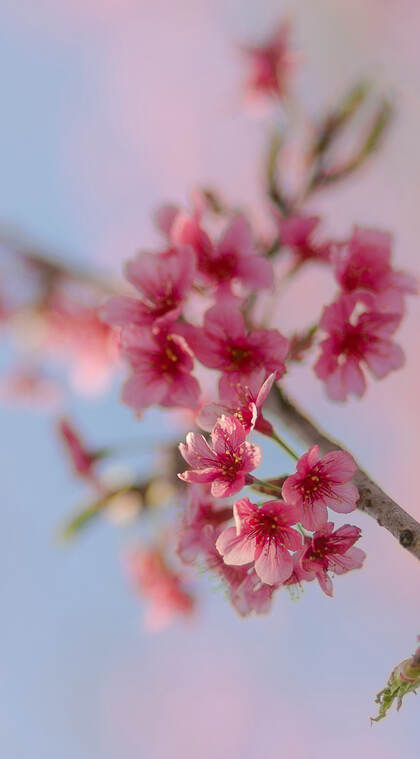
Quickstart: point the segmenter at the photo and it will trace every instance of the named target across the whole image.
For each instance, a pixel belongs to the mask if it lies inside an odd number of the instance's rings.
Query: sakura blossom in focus
[[[211,434],[211,446],[201,434],[191,432],[187,435],[186,444],[181,443],[179,447],[181,454],[192,468],[178,475],[184,481],[190,483],[211,483],[211,494],[215,497],[227,497],[239,491],[244,487],[248,474],[260,464],[261,454],[259,447],[246,441],[246,433],[243,426],[236,418],[222,415],[214,427]]]
[[[282,217],[277,211],[273,211],[278,226],[279,234],[279,241],[280,245],[288,247],[293,253],[295,260],[295,265],[297,266],[311,260],[316,262],[329,263],[331,258],[332,244],[330,241],[320,241],[317,233],[321,220],[319,216],[305,216],[297,214],[286,217]]]
[[[104,321],[109,324],[124,327],[131,325],[138,326],[161,326],[177,319],[181,312],[183,303],[192,288],[195,270],[195,255],[191,248],[185,246],[171,249],[162,254],[141,253],[132,261],[128,262],[125,268],[127,280],[142,294],[140,299],[129,296],[117,296],[110,298],[101,310],[101,315]]]
[[[196,357],[202,364],[230,376],[230,383],[240,383],[257,369],[264,368],[267,375],[274,372],[279,379],[286,370],[285,363],[289,342],[277,329],[247,330],[244,319],[235,299],[225,299],[206,312],[203,327],[194,327],[190,325],[183,325],[186,338]]]
[[[290,576],[293,570],[293,562],[289,551],[295,551],[302,547],[302,536],[290,526],[298,522],[298,512],[294,506],[278,501],[269,501],[259,506],[250,502],[248,498],[243,498],[234,504],[235,527],[229,527],[223,530],[216,543],[216,547],[227,565],[241,565],[253,563],[256,572],[261,581],[269,585],[274,585],[282,583]]]
[[[179,407],[196,408],[199,399],[200,388],[196,379],[191,373],[193,369],[193,354],[184,338],[180,335],[167,329],[156,329],[152,331],[148,328],[130,326],[123,330],[121,341],[122,356],[128,361],[133,371],[131,375],[125,383],[122,392],[122,401],[139,413],[148,407],[157,404],[166,407]]]
[[[306,539],[306,547],[300,558],[302,570],[316,578],[325,594],[329,596],[333,596],[333,585],[329,573],[341,575],[353,569],[361,568],[366,557],[365,552],[354,546],[361,535],[360,528],[349,525],[345,525],[334,532],[334,524],[330,522],[316,532],[311,539]]]
[[[129,553],[126,560],[126,567],[132,584],[139,594],[147,599],[148,603],[145,618],[145,626],[148,630],[156,632],[164,628],[179,616],[188,617],[194,612],[194,600],[190,593],[184,588],[181,577],[168,566],[160,550],[153,548],[137,548]]]
[[[361,397],[366,389],[365,377],[361,364],[365,365],[377,379],[383,378],[391,371],[402,367],[405,359],[402,349],[390,339],[400,324],[401,314],[391,314],[368,310],[363,305],[359,296],[353,293],[341,297],[331,305],[325,307],[320,322],[320,328],[328,333],[328,337],[320,343],[321,353],[314,367],[318,377],[326,383],[327,394],[333,400],[344,401],[350,393]],[[364,303],[373,303],[369,297],[364,297]],[[358,316],[358,308],[363,310]]]
[[[262,416],[262,407],[271,389],[276,377],[275,372],[266,377],[265,369],[253,371],[248,377],[236,382],[230,375],[223,375],[220,382],[220,402],[207,405],[200,412],[197,417],[197,421],[201,428],[209,432],[222,414],[234,416],[240,421],[248,434],[254,428],[266,435],[270,435],[272,431],[272,425]]]
[[[332,259],[336,278],[343,292],[348,293],[356,291],[367,291],[375,294],[374,305],[374,311],[384,311],[390,313],[404,313],[404,296],[408,294],[415,294],[417,290],[417,285],[414,277],[394,269],[391,264],[391,256],[392,236],[388,233],[360,227],[355,227],[351,237],[346,243],[336,246]]]
[[[297,461],[297,472],[286,479],[282,487],[282,496],[285,501],[295,506],[299,511],[299,520],[306,529],[311,531],[318,530],[328,522],[327,507],[339,513],[348,513],[356,509],[359,494],[356,486],[349,481],[357,469],[354,459],[347,453],[343,451],[332,451],[319,459],[319,446],[315,445]]]
[[[262,95],[283,99],[288,92],[292,71],[295,64],[295,56],[291,51],[290,39],[291,31],[289,22],[283,22],[265,43],[258,45],[243,45],[241,49],[249,63],[249,75],[246,85],[246,90],[249,96]]]

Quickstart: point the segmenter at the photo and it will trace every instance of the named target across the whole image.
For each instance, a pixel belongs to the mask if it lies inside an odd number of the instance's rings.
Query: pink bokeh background
[[[268,218],[261,191],[261,157],[270,124],[260,115],[245,111],[241,95],[242,69],[235,43],[263,35],[286,13],[295,23],[295,42],[302,58],[297,80],[298,92],[313,111],[333,100],[356,79],[366,76],[395,97],[398,115],[382,152],[340,189],[315,198],[309,209],[325,215],[326,230],[346,235],[354,223],[393,230],[397,265],[420,276],[419,235],[420,115],[418,38],[420,6],[413,0],[297,0],[290,2],[227,0],[64,0],[33,3],[5,3],[3,12],[5,101],[1,214],[4,221],[100,270],[119,273],[122,261],[137,249],[156,243],[150,213],[162,201],[184,202],[197,183],[218,188],[232,203],[245,206],[260,225]],[[99,534],[73,550],[72,559],[53,552],[49,571],[60,573],[69,600],[61,611],[68,624],[52,622],[53,638],[43,647],[46,618],[34,607],[35,655],[40,659],[39,672],[29,660],[5,691],[0,717],[9,759],[23,759],[27,747],[21,735],[29,715],[18,712],[19,694],[26,687],[36,700],[36,674],[48,673],[37,704],[26,699],[25,709],[35,709],[38,725],[27,729],[35,757],[78,756],[96,759],[177,757],[211,759],[290,756],[294,759],[366,756],[386,759],[412,752],[419,739],[418,703],[412,696],[401,713],[371,730],[367,717],[374,713],[372,697],[382,686],[392,665],[411,652],[420,629],[420,585],[417,565],[387,533],[357,513],[368,561],[365,570],[336,583],[336,600],[324,599],[312,586],[297,604],[279,597],[272,617],[240,622],[208,582],[205,603],[196,621],[150,638],[141,630],[140,612],[120,579],[113,543]],[[420,519],[418,492],[420,354],[418,333],[420,302],[412,299],[399,337],[408,357],[406,369],[372,385],[364,401],[333,406],[307,368],[298,368],[285,384],[330,433],[346,443],[389,493]],[[284,330],[306,325],[332,290],[326,275],[308,269],[279,304],[275,318]],[[63,468],[55,482],[55,496],[73,485]],[[13,625],[22,626],[13,601],[6,624],[13,645]],[[40,460],[35,485],[49,495],[44,463]],[[24,420],[35,435],[48,433],[36,420]],[[22,572],[21,603],[32,587]],[[74,404],[95,429],[96,415]],[[111,412],[129,424],[129,412],[118,407]],[[55,740],[41,737],[39,725],[58,734]],[[107,576],[109,590],[85,571]],[[20,455],[19,440],[11,433],[11,452]],[[47,705],[54,701],[55,726],[50,726]],[[42,550],[50,551],[47,527]],[[31,528],[22,516],[19,531]],[[48,526],[58,517],[53,507]],[[32,454],[27,442],[21,456]],[[18,542],[30,541],[20,531]]]

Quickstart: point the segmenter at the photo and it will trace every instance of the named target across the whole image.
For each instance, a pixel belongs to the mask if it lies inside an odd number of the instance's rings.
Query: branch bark
[[[375,519],[378,524],[389,531],[407,551],[420,560],[420,524],[379,487],[360,466],[354,477],[354,481],[359,491],[360,496],[358,504],[358,508]],[[285,394],[279,387],[275,386],[270,397],[271,407],[281,419],[284,424],[297,439],[309,446],[318,445],[320,450],[324,454],[335,449],[345,450],[343,446],[325,433],[301,410]]]

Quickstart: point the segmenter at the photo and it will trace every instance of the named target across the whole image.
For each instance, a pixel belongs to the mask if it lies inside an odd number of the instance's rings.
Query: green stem
[[[273,429],[271,437],[288,455],[296,461],[298,461],[300,457]]]
[[[281,496],[281,488],[278,487],[264,480],[258,478],[252,475],[249,476],[252,477],[252,482],[248,483],[252,488],[253,483],[254,484],[260,485],[267,489],[272,491],[274,495],[275,494]]]

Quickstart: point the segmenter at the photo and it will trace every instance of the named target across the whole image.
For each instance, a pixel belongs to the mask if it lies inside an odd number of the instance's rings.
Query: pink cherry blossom
[[[221,531],[208,524],[202,531],[202,544],[204,552],[204,566],[219,577],[228,590],[230,603],[241,617],[246,617],[254,613],[259,615],[268,613],[271,606],[273,594],[278,586],[263,584],[251,564],[244,566],[230,566],[226,564],[216,547],[216,540]]]
[[[250,67],[250,73],[246,85],[246,90],[249,95],[264,95],[281,98],[285,96],[289,88],[291,74],[295,61],[290,49],[290,25],[287,21],[280,25],[266,42],[260,45],[243,45],[241,49],[249,61]]]
[[[176,320],[180,315],[183,303],[192,286],[195,272],[195,255],[191,248],[185,246],[175,247],[163,254],[141,253],[132,261],[128,262],[125,268],[127,280],[142,294],[141,299],[123,295],[110,298],[101,310],[101,315],[104,321],[110,324],[122,327],[129,325],[142,326],[154,325],[159,326]]]
[[[343,291],[347,293],[357,291],[368,291],[375,294],[374,309],[378,311],[385,311],[393,313],[402,313],[404,309],[404,295],[417,292],[417,286],[414,278],[400,271],[394,270],[391,264],[391,254],[392,236],[388,233],[359,227],[355,227],[349,240],[343,244],[337,245],[332,258],[336,278]]]
[[[220,402],[207,405],[202,409],[197,418],[198,424],[205,430],[210,431],[216,422],[218,417],[223,414],[235,416],[242,424],[247,433],[255,428],[264,434],[270,435],[273,426],[262,416],[261,409],[271,389],[276,377],[275,373],[270,374],[266,379],[266,371],[262,369],[253,372],[241,381],[232,381],[231,375],[224,375],[220,382]]]
[[[285,361],[288,350],[288,341],[277,329],[267,329],[247,331],[243,317],[236,303],[236,299],[225,299],[205,313],[204,324],[201,328],[184,325],[186,339],[200,362],[206,366],[230,375],[231,383],[239,383],[257,369],[264,368],[267,374],[275,372],[278,379],[286,370]]]
[[[168,566],[160,550],[153,548],[138,548],[131,551],[126,560],[126,566],[131,581],[136,590],[150,602],[146,613],[145,622],[146,627],[152,631],[157,631],[165,627],[179,616],[190,616],[194,609],[194,599],[183,586],[181,577]]]
[[[236,527],[227,527],[217,539],[216,546],[227,565],[243,565],[253,562],[257,574],[262,582],[271,585],[282,583],[290,576],[293,570],[292,558],[289,552],[297,550],[302,546],[302,540],[300,534],[290,526],[298,522],[298,512],[294,506],[278,501],[270,501],[258,506],[250,502],[247,497],[234,503],[234,515]]]
[[[296,261],[296,266],[310,260],[326,263],[329,263],[331,255],[332,245],[331,241],[320,241],[317,234],[318,228],[321,221],[320,217],[316,216],[305,216],[297,214],[287,217],[282,217],[275,208],[273,212],[277,221],[279,232],[279,240],[280,244],[288,247],[294,254]]]
[[[272,280],[271,264],[256,251],[249,223],[243,215],[239,214],[233,218],[219,241],[215,244],[202,226],[200,220],[195,216],[191,217],[186,214],[178,214],[171,228],[171,238],[175,244],[190,245],[196,253],[198,269],[205,284],[212,284],[229,290],[232,282],[237,281],[247,288],[252,289],[269,287]]]
[[[324,593],[329,596],[333,596],[333,585],[329,573],[342,574],[361,567],[365,558],[365,552],[358,548],[353,547],[355,542],[361,537],[361,531],[357,526],[345,525],[334,532],[334,524],[330,522],[314,534],[311,540],[306,539],[306,547],[301,557],[301,566],[303,570],[316,577]]]
[[[348,513],[355,510],[359,494],[355,485],[349,481],[357,469],[356,465],[352,457],[347,453],[339,450],[330,452],[320,459],[318,446],[314,445],[310,450],[301,457],[297,463],[297,473],[287,478],[282,487],[282,496],[285,501],[297,507],[300,511],[299,520],[307,530],[313,531],[322,528],[328,521],[327,506],[338,513]]]
[[[164,329],[151,330],[145,327],[133,327],[123,329],[121,349],[123,357],[127,359],[134,371],[124,385],[122,393],[122,401],[140,413],[146,407],[156,404],[167,407],[186,407],[193,408],[197,406],[200,392],[199,384],[191,373],[193,369],[193,356],[184,338],[180,335]]]
[[[361,366],[363,362],[377,379],[385,377],[390,371],[400,368],[404,363],[404,355],[401,347],[389,339],[399,325],[402,317],[398,314],[389,314],[366,310],[357,317],[356,306],[363,308],[357,293],[342,296],[332,304],[325,307],[319,324],[329,335],[321,344],[321,354],[315,365],[315,372],[320,379],[325,381],[328,396],[334,400],[344,401],[350,393],[361,397],[366,390],[366,380]],[[371,302],[367,296],[364,302]]]
[[[182,520],[179,529],[179,536],[177,552],[182,561],[187,564],[195,562],[203,548],[203,528],[209,525],[216,527],[232,518],[232,507],[226,506],[224,502],[217,501],[211,496],[209,484],[193,484],[188,489],[188,498]]]
[[[259,447],[246,442],[246,433],[241,423],[234,417],[223,415],[215,425],[211,434],[211,446],[201,434],[193,433],[188,433],[185,444],[180,444],[179,448],[182,455],[192,469],[177,475],[183,480],[190,483],[195,482],[211,482],[211,492],[214,497],[225,497],[237,492],[245,485],[247,474],[258,466],[260,462],[261,454]]]

